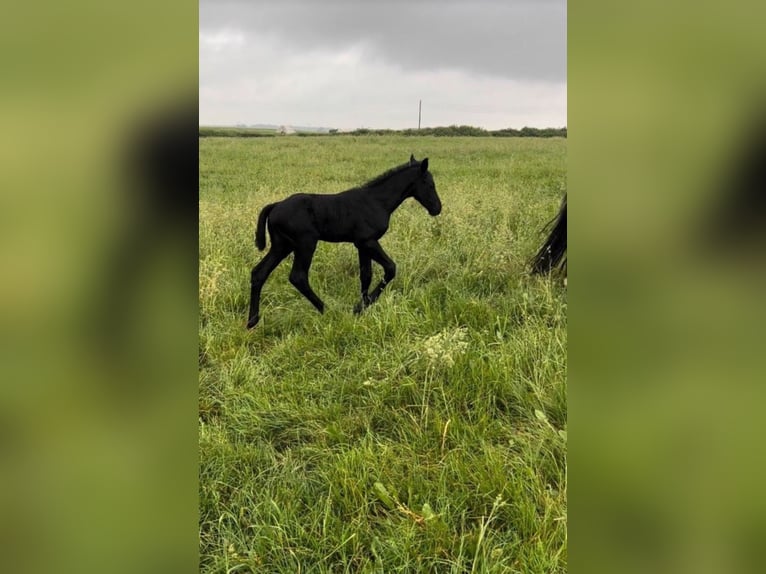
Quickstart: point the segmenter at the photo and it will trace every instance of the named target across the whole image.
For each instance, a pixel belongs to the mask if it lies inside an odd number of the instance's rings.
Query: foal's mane
[[[372,187],[382,183],[393,176],[403,172],[409,168],[418,166],[420,162],[414,163],[407,162],[407,163],[392,168],[360,186],[356,189],[362,189]]]

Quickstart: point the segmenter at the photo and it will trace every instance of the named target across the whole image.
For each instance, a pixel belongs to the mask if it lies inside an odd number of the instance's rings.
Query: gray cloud
[[[451,2],[348,2],[334,1],[300,2],[290,1],[270,2],[202,1],[200,7],[200,28],[202,32],[220,29],[235,29],[250,37],[267,37],[278,42],[286,52],[313,50],[338,50],[355,45],[365,44],[369,57],[406,70],[456,69],[473,74],[495,76],[510,79],[564,82],[566,78],[566,2],[562,0],[479,1]]]
[[[489,128],[534,126],[555,127],[566,125],[566,4],[563,0],[445,1],[344,2],[336,1],[296,2],[250,2],[201,0],[200,9],[200,120],[201,124],[270,123],[341,127],[413,127],[420,98],[424,103],[423,126],[469,124]]]

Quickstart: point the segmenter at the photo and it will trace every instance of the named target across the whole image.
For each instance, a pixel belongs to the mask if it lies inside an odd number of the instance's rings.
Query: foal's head
[[[432,176],[428,169],[428,157],[418,163],[412,155],[410,161],[410,165],[418,165],[419,172],[412,185],[413,187],[412,196],[428,211],[431,216],[435,216],[439,214],[442,208],[440,199],[437,194],[434,181]]]

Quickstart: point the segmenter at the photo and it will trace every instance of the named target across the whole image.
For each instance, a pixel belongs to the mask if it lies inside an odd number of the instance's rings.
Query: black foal
[[[385,287],[395,277],[396,265],[377,242],[387,231],[392,212],[408,197],[413,197],[426,208],[430,215],[435,216],[441,212],[441,205],[432,176],[428,170],[428,158],[419,162],[412,156],[407,164],[394,168],[362,186],[333,195],[296,194],[278,202],[266,205],[259,214],[255,238],[256,247],[262,251],[266,245],[266,223],[271,239],[271,248],[264,258],[253,268],[251,275],[251,298],[247,327],[251,328],[258,324],[261,289],[272,271],[292,252],[295,256],[289,280],[321,313],[325,305],[310,286],[308,279],[309,269],[318,241],[353,243],[358,248],[361,286],[361,300],[353,311],[358,313],[376,301]],[[383,266],[384,276],[372,292],[368,293],[372,277],[372,260]]]

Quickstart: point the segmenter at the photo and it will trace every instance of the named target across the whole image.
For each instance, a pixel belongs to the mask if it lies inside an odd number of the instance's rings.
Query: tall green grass
[[[566,182],[566,139],[452,138],[388,136],[338,136],[331,138],[205,138],[200,140],[200,320],[199,331],[200,571],[207,572],[565,572],[566,568],[566,293],[560,282],[528,276],[526,263],[541,242],[540,228],[556,213]],[[261,206],[296,192],[334,192],[353,187],[408,159],[427,157],[445,209],[434,219],[413,200],[401,205],[381,243],[397,264],[397,275],[376,304],[359,317],[352,314],[359,288],[357,255],[352,245],[319,243],[309,280],[328,308],[322,316],[288,283],[290,257],[272,274],[263,291],[260,325],[246,332],[250,269],[262,256],[253,245],[254,224]],[[374,265],[375,282],[382,270]]]

